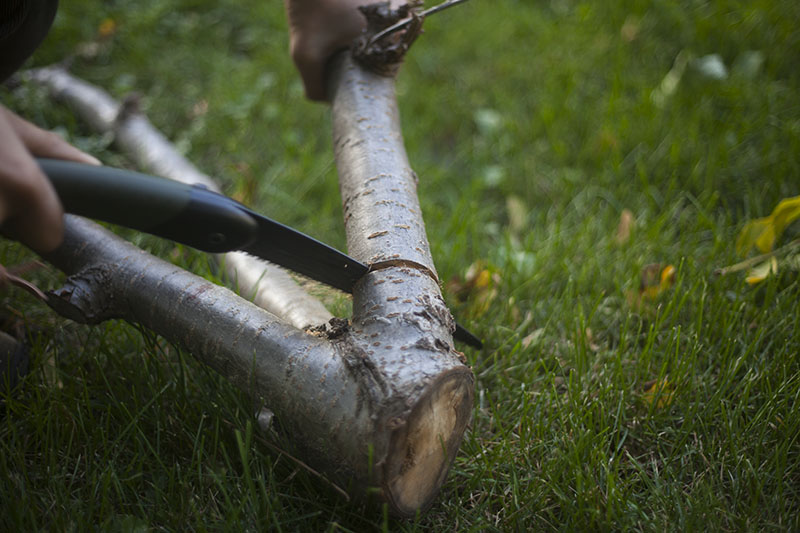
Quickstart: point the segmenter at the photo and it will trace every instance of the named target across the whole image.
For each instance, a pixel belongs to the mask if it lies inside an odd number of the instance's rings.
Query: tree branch
[[[283,320],[224,289],[146,253],[90,222],[67,216],[65,244],[45,258],[72,276],[51,299],[54,309],[76,320],[94,322],[114,317],[137,322],[183,347],[255,398],[262,399],[274,413],[281,429],[291,436],[300,456],[337,484],[362,495],[374,486],[395,514],[409,517],[429,507],[443,484],[469,422],[473,396],[473,376],[451,341],[454,322],[442,299],[416,195],[416,175],[409,167],[400,132],[393,80],[368,73],[342,55],[332,76],[334,137],[350,252],[374,268],[355,288],[352,323],[336,319],[313,333],[300,330],[306,320]],[[204,178],[170,148],[168,143],[140,114],[120,115],[114,102],[100,91],[60,71],[41,69],[29,77],[71,102],[88,122],[101,131],[113,131],[118,145],[138,162],[155,173],[201,183]],[[302,317],[312,315],[304,306]],[[286,318],[292,311],[278,311]]]
[[[464,359],[454,348],[452,335],[456,325],[442,298],[416,191],[418,178],[410,167],[403,143],[393,79],[362,69],[349,55],[341,54],[336,60],[331,77],[334,149],[338,169],[348,247],[350,255],[370,265],[372,271],[355,287],[353,303],[354,342],[392,375],[430,359],[456,362]],[[384,488],[402,514],[409,514],[432,501],[432,491],[438,490],[454,458],[470,415],[472,400],[472,376],[441,386],[417,412],[395,441],[396,450],[384,466]],[[441,434],[443,446],[435,444],[432,435],[446,427],[450,428]]]
[[[213,179],[201,172],[176,150],[174,146],[131,104],[131,100],[117,102],[105,91],[73,76],[61,67],[47,67],[26,72],[23,77],[48,89],[51,94],[68,105],[97,132],[113,134],[115,144],[141,168],[160,176],[191,184],[200,183],[212,190],[219,191],[219,187]],[[333,318],[320,302],[301,289],[286,272],[279,267],[243,253],[231,252],[221,257],[227,276],[238,288],[241,293],[277,316],[300,328],[322,324]]]

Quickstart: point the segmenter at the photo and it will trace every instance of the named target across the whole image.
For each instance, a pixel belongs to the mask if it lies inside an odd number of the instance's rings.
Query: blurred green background
[[[87,329],[65,322],[21,294],[3,293],[5,313],[34,333],[34,370],[0,426],[2,507],[9,529],[206,530],[650,530],[790,530],[800,528],[797,398],[800,394],[797,261],[783,260],[778,274],[751,288],[740,273],[715,277],[714,270],[740,261],[733,243],[746,220],[768,215],[781,199],[800,195],[800,4],[793,1],[633,1],[624,2],[475,0],[429,18],[396,81],[408,158],[420,178],[419,192],[434,259],[455,316],[487,341],[485,350],[466,352],[477,378],[474,422],[435,508],[414,522],[397,522],[375,507],[346,502],[250,433],[246,399],[186,356],[152,335],[120,323]],[[327,106],[308,102],[290,59],[283,6],[276,0],[63,1],[54,29],[29,66],[70,61],[70,71],[120,98],[138,92],[144,112],[200,169],[222,181],[227,193],[342,250],[345,246]],[[131,165],[113,146],[36,88],[27,84],[0,93],[3,103],[113,165]],[[136,243],[213,279],[206,256],[126,232]],[[675,280],[647,293],[651,264],[675,265]],[[3,242],[3,264],[19,262],[28,252]],[[800,234],[795,222],[777,244],[784,245]],[[246,458],[235,437],[248,436]]]

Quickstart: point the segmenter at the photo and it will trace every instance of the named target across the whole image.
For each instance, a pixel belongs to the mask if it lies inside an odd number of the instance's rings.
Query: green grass
[[[437,269],[445,282],[461,275],[476,261],[495,273],[493,295],[477,290],[462,300],[451,289],[445,293],[458,320],[485,338],[486,349],[466,352],[477,379],[473,422],[436,506],[415,521],[396,521],[374,507],[349,502],[275,448],[289,447],[278,434],[261,435],[253,426],[248,400],[220,378],[153,334],[117,321],[89,328],[65,321],[17,290],[1,294],[4,327],[24,329],[32,346],[33,372],[7,404],[0,426],[0,530],[263,530],[347,531],[628,530],[800,530],[800,288],[796,272],[787,271],[754,288],[743,282],[744,275],[714,276],[715,269],[738,261],[733,243],[745,220],[768,214],[780,199],[800,194],[800,4],[792,1],[625,2],[475,0],[431,18],[397,80],[406,146],[420,181],[419,192]],[[280,1],[119,0],[64,3],[51,37],[32,62],[38,66],[61,60],[94,39],[104,18],[116,20],[117,32],[92,57],[76,57],[71,71],[120,97],[139,91],[147,115],[202,169],[266,213],[343,248],[344,243],[327,108],[306,101],[289,57]],[[3,102],[43,126],[55,128],[109,164],[129,165],[109,144],[31,86],[1,92]],[[658,105],[652,97],[682,51],[695,57],[718,53],[730,71],[726,80],[709,79],[690,64],[673,93]],[[632,303],[644,265],[657,262],[677,267],[676,285],[642,306]],[[126,232],[137,244],[215,280],[206,256]],[[630,239],[620,245],[614,238],[623,208],[636,217]],[[0,260],[6,266],[32,257],[17,245],[2,242]],[[663,405],[646,394],[646,383],[665,379],[671,386]],[[57,284],[59,275],[45,270],[28,275],[45,287]],[[759,51],[764,62],[748,70],[749,51]],[[786,230],[790,238],[800,232],[797,222]]]

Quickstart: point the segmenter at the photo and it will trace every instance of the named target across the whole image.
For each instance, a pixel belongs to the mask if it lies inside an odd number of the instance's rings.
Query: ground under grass
[[[793,1],[626,2],[475,0],[430,19],[396,82],[408,155],[420,179],[419,192],[436,265],[455,316],[485,339],[485,349],[465,351],[476,376],[476,401],[471,428],[435,507],[415,521],[396,521],[375,507],[349,502],[279,451],[286,443],[255,428],[246,398],[184,353],[148,332],[118,321],[90,328],[65,321],[17,290],[0,293],[3,328],[24,333],[33,352],[32,372],[6,404],[0,423],[0,530],[287,530],[324,531],[415,530],[797,530],[800,526],[800,288],[797,271],[787,266],[761,283],[748,285],[743,272],[718,277],[714,270],[741,260],[733,243],[746,220],[767,215],[781,199],[800,195],[800,4]],[[229,194],[342,249],[345,245],[326,106],[307,102],[289,59],[280,1],[117,0],[63,3],[54,31],[31,64],[42,65],[72,57],[71,71],[120,97],[139,92],[143,110],[200,168],[224,182]],[[91,134],[70,112],[28,85],[0,92],[2,102],[42,126],[53,128],[110,165],[129,165],[107,138]],[[138,245],[215,280],[205,255],[126,232]],[[7,265],[29,260],[30,252],[3,240],[0,261]],[[57,275],[42,269],[28,275],[43,286],[57,284]],[[788,227],[778,246],[799,236],[796,222]],[[675,272],[659,281],[668,264]]]

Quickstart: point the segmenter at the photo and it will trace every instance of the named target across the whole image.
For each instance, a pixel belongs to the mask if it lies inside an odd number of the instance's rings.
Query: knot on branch
[[[377,74],[385,76],[394,76],[399,68],[407,51],[422,31],[423,18],[419,14],[422,1],[414,0],[400,6],[396,9],[392,9],[388,0],[358,7],[367,20],[367,28],[364,34],[357,39],[353,47],[353,57],[364,66]],[[406,25],[398,26],[396,30],[391,29],[398,23],[410,19]]]
[[[338,338],[342,336],[348,332],[350,328],[350,324],[348,319],[336,317],[333,317],[326,323],[319,325],[307,327],[305,330],[314,335],[326,338],[330,340]]]
[[[136,91],[134,91],[126,95],[119,105],[115,119],[114,118],[115,129],[133,116],[137,116],[142,114],[141,110],[142,94]]]
[[[106,320],[121,316],[112,292],[104,290],[110,283],[112,276],[111,269],[105,265],[90,267],[68,278],[65,282],[64,286],[48,293],[48,305],[59,314],[76,322],[87,324],[97,324]]]

